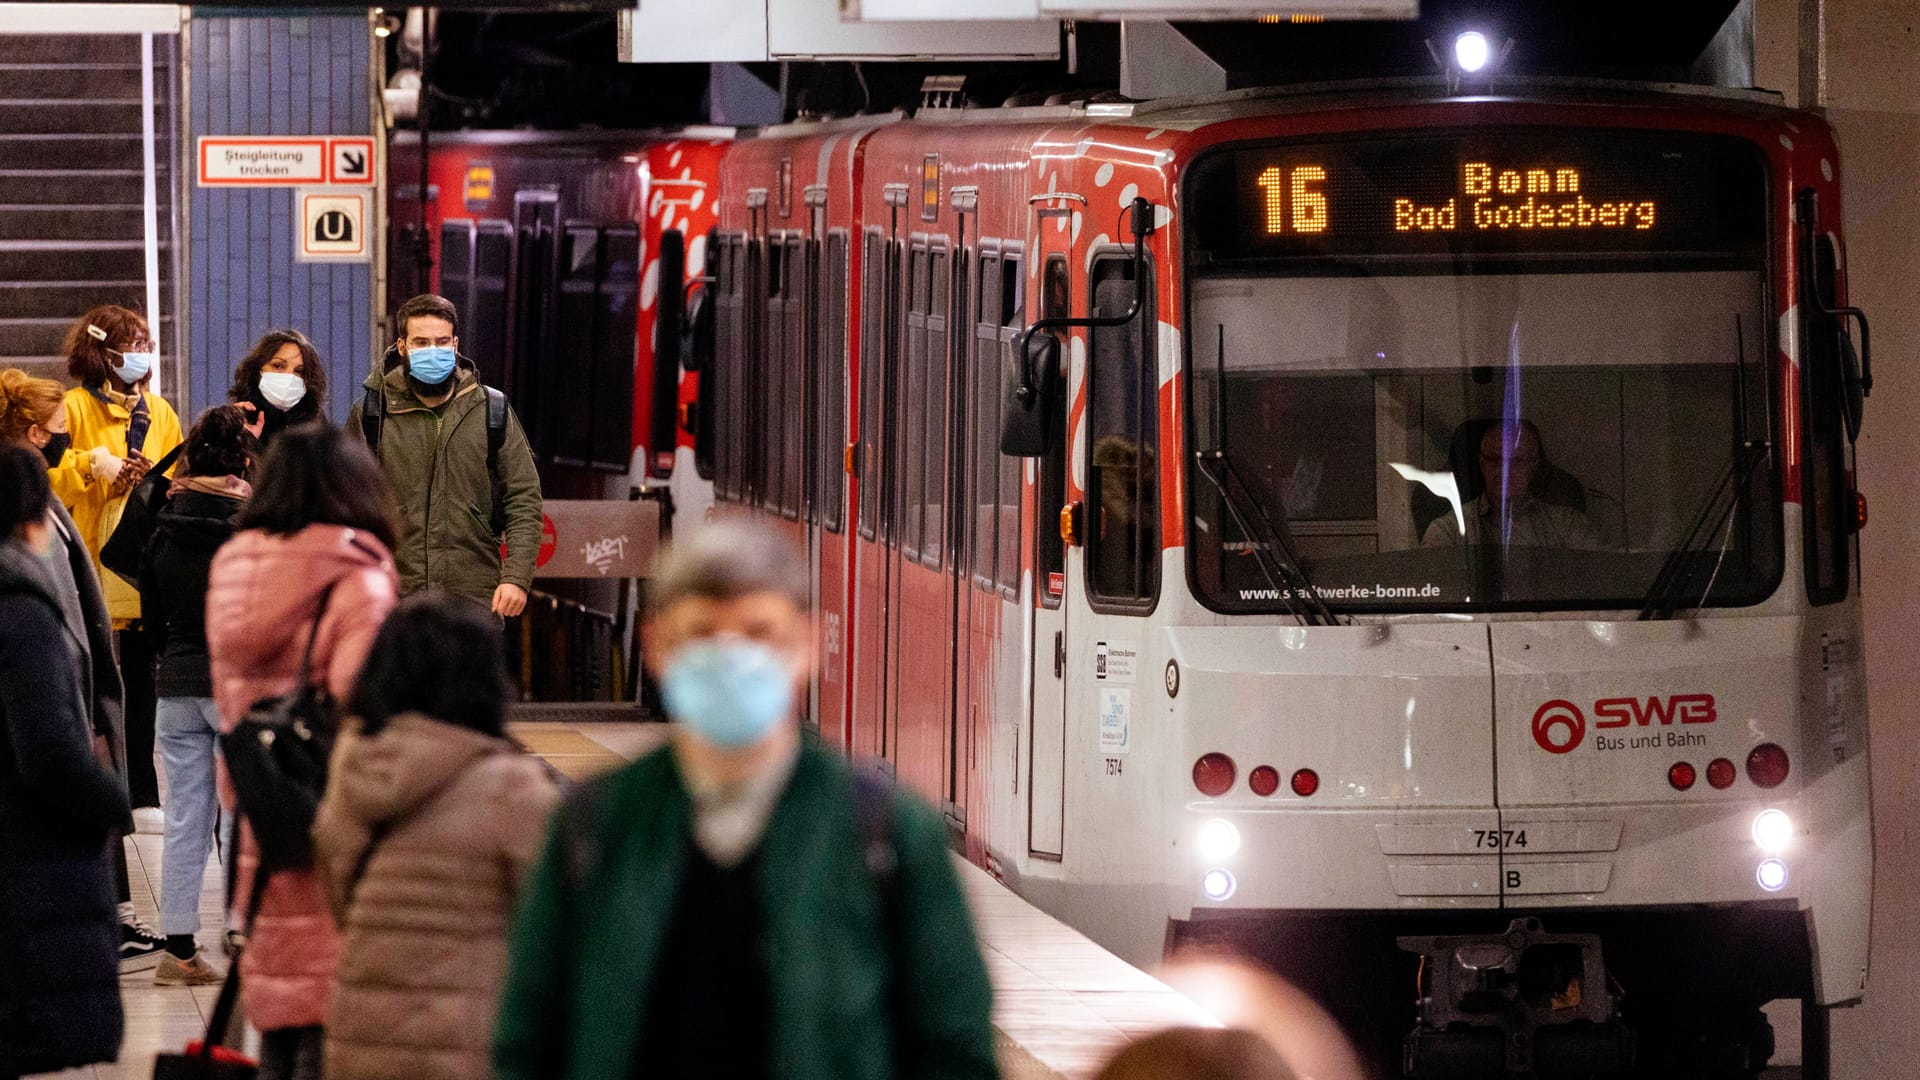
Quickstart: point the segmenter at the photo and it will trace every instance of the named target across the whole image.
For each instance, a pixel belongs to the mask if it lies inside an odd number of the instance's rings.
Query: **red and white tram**
[[[1358,1024],[1395,1028],[1415,1076],[1481,1075],[1660,1062],[1685,1075],[1747,1075],[1772,1048],[1760,1003],[1800,997],[1816,1036],[1822,1007],[1859,998],[1865,987],[1872,844],[1851,441],[1864,387],[1846,297],[1836,145],[1826,123],[1755,93],[1541,86],[1523,96],[1470,98],[1388,89],[966,111],[789,125],[727,147],[712,264],[717,325],[699,407],[713,423],[702,452],[720,499],[789,522],[815,555],[822,662],[810,714],[826,739],[882,761],[944,809],[967,855],[1046,909],[1135,961],[1231,931]]]

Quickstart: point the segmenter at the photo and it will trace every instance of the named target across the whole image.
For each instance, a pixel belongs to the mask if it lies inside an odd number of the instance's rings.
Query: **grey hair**
[[[656,563],[647,598],[647,614],[655,618],[679,601],[690,597],[726,601],[761,592],[774,592],[786,597],[802,612],[810,608],[809,574],[802,555],[787,538],[764,523],[741,515],[713,519],[673,542]]]

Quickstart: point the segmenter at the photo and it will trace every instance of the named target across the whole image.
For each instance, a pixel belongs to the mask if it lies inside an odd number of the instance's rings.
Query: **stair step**
[[[143,167],[142,135],[138,132],[88,135],[12,134],[0,127],[0,169],[57,168],[104,168],[139,169]]]
[[[129,64],[138,68],[141,62],[141,43],[138,35],[121,35],[80,36],[60,35],[0,35],[0,62],[33,64],[62,65],[72,62],[95,64]]]
[[[137,100],[48,100],[0,99],[0,130],[15,134],[125,133],[137,136],[143,131],[142,103]],[[171,122],[165,105],[156,103],[156,131],[168,131]]]
[[[24,371],[30,376],[55,380],[65,384],[71,381],[66,376],[66,361],[64,356],[9,355],[4,349],[0,349],[0,367],[16,368]]]
[[[18,170],[0,172],[0,204],[69,205],[76,202],[142,204],[144,199],[144,176],[140,170]],[[164,170],[156,170],[157,191],[164,203],[171,183]]]
[[[62,244],[73,240],[132,241],[139,244],[144,236],[144,214],[139,206],[112,206],[104,207],[57,208],[41,207],[18,208],[0,207],[0,240],[39,240]]]
[[[142,71],[138,64],[128,66],[77,66],[0,65],[0,98],[105,98],[140,102],[142,93]],[[158,89],[160,98],[164,98],[165,88],[163,83]]]
[[[145,280],[120,280],[116,281],[41,283],[0,283],[0,307],[9,317],[70,319],[100,303],[123,302],[125,298],[138,298],[144,304]],[[161,286],[163,293],[169,284],[163,275]]]
[[[139,243],[104,246],[74,242],[28,247],[19,242],[0,241],[0,279],[28,283],[51,281],[97,280],[109,281],[144,280],[145,267],[143,246]],[[171,261],[171,253],[165,243],[160,246],[163,278]]]
[[[104,293],[92,303],[84,306],[61,318],[29,319],[0,318],[0,356],[61,356],[65,334],[74,320],[90,308],[99,304],[115,303],[136,307],[144,302],[144,293]],[[174,339],[169,318],[161,318],[163,348]]]

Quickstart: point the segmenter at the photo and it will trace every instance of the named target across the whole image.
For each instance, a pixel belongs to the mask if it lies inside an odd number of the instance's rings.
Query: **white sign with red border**
[[[375,139],[362,136],[202,136],[197,143],[197,185],[204,187],[280,187],[314,185],[374,186],[376,180]]]

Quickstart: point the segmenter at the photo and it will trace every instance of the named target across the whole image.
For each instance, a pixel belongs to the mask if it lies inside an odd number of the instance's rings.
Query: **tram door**
[[[1039,459],[1034,496],[1032,633],[1030,650],[1032,698],[1029,727],[1030,780],[1029,791],[1029,852],[1038,858],[1063,858],[1066,755],[1066,664],[1068,655],[1067,570],[1059,524],[1060,509],[1066,504],[1068,418],[1071,404],[1070,348],[1061,348],[1061,369],[1038,375],[1052,381],[1047,453]],[[1072,289],[1070,256],[1063,251],[1048,252],[1042,264],[1040,318],[1068,316]],[[1039,213],[1043,245],[1054,235],[1049,215],[1065,215],[1070,222],[1070,211],[1045,209]]]

